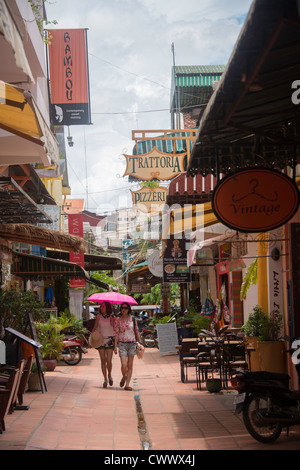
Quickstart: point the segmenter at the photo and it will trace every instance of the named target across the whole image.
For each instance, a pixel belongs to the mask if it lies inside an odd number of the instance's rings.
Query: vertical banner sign
[[[268,270],[269,282],[269,311],[272,312],[277,310],[282,313],[284,309],[284,286],[282,266],[282,258],[274,259],[272,257],[272,253],[275,248],[277,248],[280,254],[282,250],[281,245],[281,241],[276,241],[276,239],[279,240],[283,238],[282,227],[278,228],[280,229],[268,232],[274,237],[275,241],[270,243],[269,244]]]
[[[126,269],[126,264],[133,260],[135,256],[135,254],[127,251],[129,247],[130,247],[134,244],[134,240],[130,239],[127,239],[122,241],[122,250],[123,266],[123,270],[125,273]]]
[[[68,220],[69,234],[76,235],[83,238],[83,218],[82,214],[68,214]],[[78,265],[84,268],[84,253],[78,252],[70,252],[70,262],[76,263]],[[85,287],[85,279],[71,279],[70,283],[70,287]]]
[[[91,124],[91,118],[89,92],[88,65],[88,59],[86,29],[82,29],[56,30],[52,29],[48,31],[49,44],[48,47],[48,55],[50,82],[51,120],[54,125],[80,125]]]

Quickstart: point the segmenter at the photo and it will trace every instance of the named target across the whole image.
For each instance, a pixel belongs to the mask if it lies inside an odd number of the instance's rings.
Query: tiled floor
[[[120,389],[119,384],[121,377],[119,359],[116,355],[113,360],[114,385],[103,390],[100,369],[100,362],[96,351],[90,349],[78,366],[70,367],[62,364],[53,372],[46,373],[47,393],[27,392],[24,397],[24,403],[29,405],[29,411],[16,411],[5,419],[6,430],[0,437],[0,450],[139,450],[148,448],[153,451],[166,450],[182,451],[189,450],[277,450],[300,449],[300,427],[292,428],[288,438],[284,433],[276,443],[267,446],[257,442],[248,434],[240,417],[234,416],[232,403],[234,392],[228,391],[218,394],[209,394],[205,389],[198,391],[193,376],[193,371],[188,372],[192,379],[183,385],[180,380],[178,359],[176,355],[160,356],[158,349],[147,349],[143,360],[134,360],[133,392]]]

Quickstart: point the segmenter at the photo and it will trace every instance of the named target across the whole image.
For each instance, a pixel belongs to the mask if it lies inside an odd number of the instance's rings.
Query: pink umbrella
[[[126,302],[131,305],[136,305],[138,304],[136,300],[132,297],[128,295],[123,294],[116,292],[105,292],[101,293],[96,293],[91,295],[87,300],[93,302],[100,302],[106,301],[110,302],[113,304],[120,304],[124,302]]]

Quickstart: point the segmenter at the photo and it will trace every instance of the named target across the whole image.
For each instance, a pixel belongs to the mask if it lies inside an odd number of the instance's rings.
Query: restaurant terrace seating
[[[9,379],[5,385],[0,385],[0,434],[2,434],[5,429],[5,418],[10,411],[14,396],[18,379],[20,374],[19,373],[19,369],[15,368],[16,369],[12,370],[9,376]]]
[[[188,368],[192,367],[196,370],[198,362],[197,354],[198,350],[198,338],[183,338],[180,345],[175,348],[178,350],[180,364],[181,378],[181,382],[186,382],[188,378]],[[190,352],[195,348],[196,352]]]
[[[14,394],[13,394],[9,410],[9,413],[12,413],[16,404],[18,396],[18,392],[19,390],[23,372],[25,364],[25,360],[21,359],[18,363],[16,367],[10,366],[2,366],[1,368],[0,379],[0,387],[4,386],[8,383],[9,379],[9,377],[14,370],[17,369],[18,371],[17,378],[15,386]],[[6,370],[7,374],[2,373]]]

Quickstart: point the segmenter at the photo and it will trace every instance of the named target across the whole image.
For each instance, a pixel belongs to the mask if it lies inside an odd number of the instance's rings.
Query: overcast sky
[[[123,177],[125,169],[125,158],[122,153],[132,154],[134,143],[130,137],[133,130],[170,129],[170,93],[173,58],[170,46],[174,43],[176,65],[199,65],[226,64],[229,58],[251,4],[251,0],[66,0],[46,0],[47,21],[57,20],[58,24],[48,28],[88,28],[89,66],[92,126],[70,126],[70,133],[73,137],[74,147],[67,147],[68,172],[72,198],[86,198],[86,209],[101,214],[117,208],[132,207],[129,188],[138,189],[137,184],[129,183]]]

